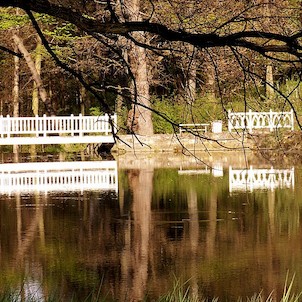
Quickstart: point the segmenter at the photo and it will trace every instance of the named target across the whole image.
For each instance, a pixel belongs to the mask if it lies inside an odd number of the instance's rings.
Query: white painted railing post
[[[271,109],[270,108],[269,117],[269,128],[271,132],[274,130],[273,115],[273,113]]]
[[[35,115],[35,125],[36,137],[40,136],[39,135],[39,129],[40,131],[39,127],[40,129],[39,120],[39,116],[37,115]]]
[[[246,128],[250,130],[249,131],[251,134],[253,131],[253,116],[252,116],[253,114],[250,108],[247,114],[247,123]]]
[[[75,125],[75,121],[74,116],[75,115],[71,114],[70,119],[70,126],[71,136],[74,136]]]
[[[10,128],[11,130],[10,124],[11,122],[10,115],[7,115],[7,126],[6,124],[7,137],[10,137]]]
[[[107,114],[105,114],[105,121],[104,125],[105,129],[105,134],[108,135],[110,125],[109,122],[109,115]]]
[[[291,109],[290,114],[291,126],[291,130],[294,130],[294,114],[293,109]]]
[[[43,114],[43,136],[46,137],[47,129],[48,131],[47,127],[46,114]]]
[[[79,115],[79,136],[83,136],[83,117],[81,113]]]

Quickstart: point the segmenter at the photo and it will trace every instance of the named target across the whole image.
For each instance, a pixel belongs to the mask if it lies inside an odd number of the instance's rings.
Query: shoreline
[[[147,163],[147,166],[158,166],[157,161],[165,165],[194,164],[205,164],[211,166],[216,162],[241,166],[255,162],[260,162],[265,165],[275,165],[282,166],[301,162],[301,150],[299,145],[295,147],[300,140],[301,136],[300,132],[294,132],[283,132],[280,137],[274,132],[260,132],[249,134],[241,132],[231,133],[227,132],[217,133],[207,133],[198,137],[188,133],[180,134],[157,134],[150,136],[121,135],[119,140],[113,147],[111,151],[115,158],[119,161],[121,166],[128,166],[131,162],[135,167]]]
[[[198,137],[188,134],[184,134],[181,136],[174,134],[157,134],[149,137],[128,135],[120,136],[120,140],[112,149],[112,153],[118,162],[120,168],[150,168],[171,167],[169,168],[181,167],[186,168],[200,166],[205,166],[212,167],[217,165],[224,166],[233,165],[239,167],[243,167],[254,162],[265,162],[258,158],[256,153],[252,151],[252,140],[248,139],[242,140],[242,134],[232,133],[226,133],[216,134],[210,133],[206,136]]]
[[[203,152],[209,152],[218,151],[220,152],[233,151],[252,150],[254,146],[251,140],[239,133],[231,133],[226,132],[222,133],[206,133],[205,135],[195,136],[186,133],[181,135],[177,134],[156,134],[151,136],[129,135],[123,135],[119,136],[119,141],[113,146],[112,151],[118,154],[123,154],[127,152],[155,152],[159,153],[164,152],[182,153]]]

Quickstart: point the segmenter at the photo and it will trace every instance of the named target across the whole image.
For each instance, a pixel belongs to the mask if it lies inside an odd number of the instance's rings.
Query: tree
[[[144,32],[135,32],[129,37],[135,40],[131,41],[128,54],[129,62],[133,75],[132,88],[133,92],[132,93],[134,101],[129,112],[128,122],[128,126],[131,131],[138,134],[145,135],[153,134],[153,128],[151,111],[147,109],[150,108],[150,101],[149,84],[147,64],[147,60],[146,49],[135,44],[135,41],[145,44],[146,38]],[[124,14],[125,22],[135,22],[142,21],[140,9],[140,0],[129,0],[124,2],[122,9]]]
[[[160,57],[168,57],[172,51],[182,53],[180,45],[184,43],[195,49],[198,53],[205,52],[213,62],[215,77],[223,65],[221,60],[214,62],[215,56],[224,57],[230,56],[239,68],[243,80],[242,89],[245,90],[247,82],[260,82],[266,79],[256,65],[262,64],[264,58],[281,64],[285,64],[298,72],[302,54],[300,22],[300,3],[293,1],[274,1],[274,10],[278,15],[264,15],[264,7],[273,3],[258,1],[211,1],[211,5],[203,1],[195,3],[193,9],[185,9],[185,5],[193,5],[191,1],[185,2],[176,0],[167,2],[163,1],[119,2],[108,0],[99,4],[96,11],[96,1],[90,0],[73,3],[66,0],[57,1],[53,0],[0,0],[0,6],[5,7],[11,6],[21,8],[28,14],[44,45],[59,66],[77,78],[81,83],[100,103],[104,112],[111,113],[113,108],[99,93],[100,89],[118,94],[118,90],[110,85],[97,85],[81,72],[71,67],[69,63],[59,59],[40,29],[32,12],[47,14],[59,19],[72,23],[83,36],[88,35],[104,45],[113,52],[127,71],[130,78],[136,78],[143,74],[134,63],[134,57],[129,54],[129,62],[122,56],[123,48],[133,44],[139,53],[137,60],[142,60],[140,67],[146,62],[144,55],[149,52]],[[152,110],[147,103],[142,102],[140,88],[132,88],[132,95],[122,87],[123,96],[136,111],[142,113],[143,121],[149,121],[148,112],[144,109]],[[262,28],[263,20],[269,20],[275,24],[270,29]],[[130,42],[122,46],[117,42],[121,36]],[[134,13],[132,16],[125,16],[131,6]],[[1,49],[14,53],[6,46],[2,44]],[[171,9],[168,13],[162,11],[163,6]],[[144,73],[144,80],[139,80],[134,86],[141,81],[149,81]],[[202,12],[206,9],[206,17],[201,18]],[[224,90],[218,84],[219,90]],[[162,18],[164,13],[167,18]],[[294,105],[289,101],[290,106]]]

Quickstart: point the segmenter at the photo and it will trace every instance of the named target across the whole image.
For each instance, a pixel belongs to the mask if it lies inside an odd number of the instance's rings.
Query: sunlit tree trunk
[[[36,49],[35,64],[36,70],[39,76],[41,75],[42,54],[41,52],[42,44],[41,40],[38,36],[37,38],[37,44]],[[32,96],[32,110],[34,115],[38,115],[39,113],[39,93],[38,88],[36,82],[34,82],[34,84]]]
[[[205,69],[206,75],[206,93],[209,98],[214,99],[216,98],[215,92],[216,78],[215,67],[212,62],[208,62],[207,64],[206,62],[206,71]]]
[[[190,102],[193,104],[196,98],[196,62],[194,58],[193,58],[191,63],[190,63],[187,75],[186,94],[187,95]]]
[[[269,102],[273,100],[274,96],[274,91],[273,84],[274,86],[273,71],[273,67],[271,61],[268,60],[267,64],[266,65],[266,83],[265,87],[266,97]],[[266,1],[264,7],[264,15],[268,17],[268,20],[270,20],[271,15],[272,17],[271,4],[274,2],[270,0],[268,1]],[[266,25],[269,26],[269,25],[270,24]]]
[[[12,96],[13,94],[13,115],[14,117],[18,117],[19,115],[19,91],[20,73],[20,61],[19,57],[15,56],[14,57],[14,70],[13,91]],[[14,51],[16,52],[18,51],[17,47],[15,44]]]
[[[38,72],[37,71],[35,64],[30,54],[25,47],[22,40],[18,35],[14,34],[13,39],[17,46],[19,50],[22,54],[31,72],[33,79],[35,82],[37,86],[38,92],[39,90],[39,95],[41,99],[45,105],[46,109],[49,114],[54,114],[54,111],[49,99],[47,95],[46,89],[43,86],[43,84],[40,76]]]
[[[268,101],[274,100],[273,99],[274,95],[274,91],[273,84],[274,86],[273,73],[273,67],[269,62],[266,67],[266,97]]]
[[[131,42],[131,45],[128,54],[130,66],[135,79],[133,85],[133,104],[128,116],[128,120],[127,124],[129,129],[136,134],[145,135],[152,135],[153,133],[152,113],[149,109],[151,106],[149,90],[149,85],[147,63],[146,49],[140,47]],[[124,8],[126,19],[133,21],[141,21],[140,12],[140,0],[125,0],[123,8]],[[143,42],[145,41],[145,33],[141,32],[133,33],[133,38],[138,41]]]
[[[19,115],[19,95],[20,75],[20,61],[19,57],[15,56],[14,57],[14,70],[13,89],[12,93],[13,99],[13,117],[18,117]],[[19,149],[18,145],[13,145],[13,153],[16,154],[17,154]],[[14,51],[17,52],[18,50],[17,46],[18,45],[14,44]]]
[[[193,114],[194,112],[193,107],[196,97],[196,59],[194,53],[194,47],[190,45],[187,48],[188,58],[186,58],[184,74],[184,96],[185,100],[184,100],[187,107],[187,109],[185,113],[184,120],[185,121],[189,123],[196,122],[194,117]]]

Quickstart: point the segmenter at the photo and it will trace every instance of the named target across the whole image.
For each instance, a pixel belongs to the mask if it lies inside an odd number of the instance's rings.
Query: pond
[[[219,157],[209,165],[190,160],[186,157],[164,160],[144,158],[142,162],[122,160],[104,161],[102,166],[99,159],[84,158],[76,155],[30,157],[20,154],[18,162],[32,162],[33,171],[25,166],[14,170],[1,164],[0,206],[0,293],[20,294],[25,299],[30,296],[42,301],[55,293],[66,301],[73,299],[83,301],[90,293],[97,292],[108,301],[153,301],[172,290],[176,282],[184,283],[194,297],[234,301],[239,297],[245,298],[261,292],[266,297],[271,293],[276,300],[281,297],[287,275],[290,281],[295,274],[294,292],[300,293],[302,280],[302,225],[300,215],[302,208],[302,175],[300,167],[268,165],[264,162],[239,161],[236,155],[230,160]],[[87,173],[99,175],[111,169],[117,174],[109,177],[86,177]],[[2,163],[13,162],[11,155],[2,156]],[[63,173],[60,177],[54,176],[60,169]],[[74,163],[65,167],[64,162]],[[48,174],[46,180],[40,175]],[[76,181],[75,185],[70,184],[71,180]],[[44,165],[52,161],[54,165]],[[62,185],[55,184],[58,179]]]

